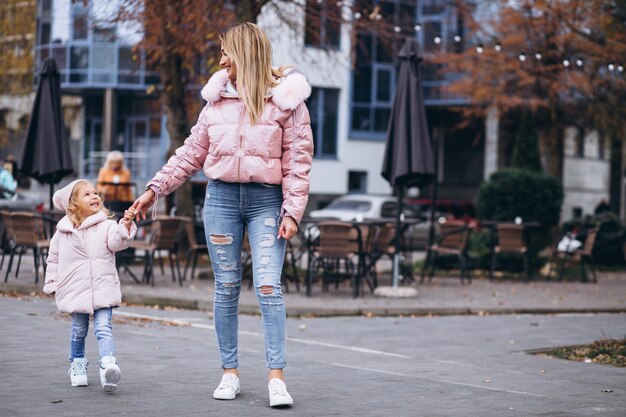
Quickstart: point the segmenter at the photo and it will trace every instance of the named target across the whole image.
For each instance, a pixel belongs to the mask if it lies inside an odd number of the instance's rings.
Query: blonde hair
[[[68,204],[66,211],[67,215],[75,226],[79,226],[82,222],[85,219],[81,217],[81,211],[78,205],[78,200],[83,189],[89,184],[93,185],[89,181],[85,180],[81,180],[73,187]],[[110,218],[114,216],[103,204],[100,209]],[[102,203],[104,201],[101,197]]]
[[[271,62],[271,45],[264,31],[254,23],[246,22],[227,27],[219,36],[224,52],[235,64],[237,76],[236,89],[248,111],[251,123],[255,124],[262,113],[264,108],[267,90],[278,85],[277,79],[285,75],[284,71],[288,67],[273,68]]]
[[[122,152],[115,150],[108,152],[108,153],[106,157],[105,164],[105,166],[109,167],[110,163],[116,161],[121,161],[122,163],[122,169],[126,169],[125,161],[124,160],[124,156]]]

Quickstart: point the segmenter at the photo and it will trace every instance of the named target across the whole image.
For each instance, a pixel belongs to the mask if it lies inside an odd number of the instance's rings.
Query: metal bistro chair
[[[393,244],[396,229],[395,224],[391,223],[374,224],[370,227],[368,235],[364,245],[364,271],[363,276],[365,277],[371,292],[378,286],[378,278],[376,266],[377,262],[385,256],[392,258],[395,253],[395,247]]]
[[[583,246],[573,252],[560,252],[555,249],[555,253],[553,255],[553,259],[560,260],[560,266],[558,270],[558,280],[562,281],[565,265],[568,262],[577,262],[580,264],[581,282],[585,282],[587,279],[585,264],[589,264],[592,272],[593,283],[597,283],[597,279],[594,259],[593,258],[593,250],[599,230],[600,228],[596,227],[588,230]]]
[[[207,244],[199,244],[196,235],[194,222],[190,219],[184,223],[184,225],[188,241],[189,250],[187,255],[187,259],[184,270],[182,280],[186,280],[188,268],[191,262],[191,279],[194,279],[196,266],[199,254],[208,254],[207,248]]]
[[[530,278],[529,257],[529,253],[524,234],[524,226],[520,224],[512,224],[504,223],[502,224],[497,224],[495,228],[497,242],[492,252],[492,259],[489,280],[493,280],[494,271],[496,270],[497,256],[502,253],[508,253],[519,254],[523,256],[525,279],[527,283]]]
[[[128,266],[129,259],[125,261],[123,265],[125,269],[137,283],[146,282],[144,283],[154,285],[153,269],[154,259],[154,252],[156,251],[157,243],[160,233],[160,225],[155,222],[150,225],[150,229],[144,240],[133,240],[130,245],[131,252],[133,256],[133,259],[137,257],[135,252],[138,250],[143,251],[144,267],[141,280],[137,279],[137,278]]]
[[[14,233],[11,218],[11,212],[4,210],[0,210],[0,218],[3,224],[2,249],[2,258],[0,262],[0,270],[3,267],[6,253],[10,254],[15,244],[14,237]]]
[[[470,229],[464,222],[454,221],[447,221],[439,225],[439,231],[435,239],[435,243],[429,247],[426,259],[421,273],[420,284],[424,282],[426,270],[430,267],[429,276],[429,282],[431,282],[436,268],[436,259],[438,254],[456,255],[459,262],[460,275],[461,285],[466,280],[471,284],[471,275],[468,264],[468,246],[470,234]]]
[[[167,251],[172,274],[172,280],[182,286],[182,277],[177,253],[179,233],[183,224],[190,219],[185,217],[158,216],[150,226],[150,232],[146,241],[133,241],[130,247],[136,250],[140,250],[144,251],[144,270],[142,280],[154,286],[155,282],[154,277],[154,257],[157,252],[163,251]],[[164,274],[162,259],[160,257],[161,273]]]
[[[322,291],[328,291],[328,284],[333,281],[337,289],[341,278],[351,279],[353,297],[357,297],[360,292],[360,277],[363,270],[362,265],[362,248],[361,229],[349,223],[330,221],[318,223],[319,235],[319,245],[312,255],[307,281],[307,295],[311,295],[313,276],[321,269],[323,274],[322,279]],[[355,256],[359,257],[356,263],[352,260]]]
[[[7,282],[9,274],[12,268],[15,253],[19,249],[19,253],[15,276],[17,279],[20,269],[22,256],[27,249],[31,249],[33,254],[35,273],[35,284],[39,283],[39,269],[40,261],[45,270],[45,253],[49,248],[50,240],[45,237],[44,226],[42,218],[37,214],[31,212],[18,211],[10,213],[10,222],[12,230],[14,244],[11,249],[11,252],[7,269],[5,276],[5,282]]]

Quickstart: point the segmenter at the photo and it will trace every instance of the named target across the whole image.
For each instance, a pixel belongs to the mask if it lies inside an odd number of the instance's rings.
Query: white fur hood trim
[[[282,78],[279,84],[268,92],[268,97],[271,97],[273,102],[282,110],[293,110],[311,95],[311,86],[304,75],[295,71],[291,71]],[[237,97],[232,91],[235,89],[226,89],[229,82],[226,70],[222,69],[214,74],[203,88],[201,92],[202,97],[210,104],[217,102],[223,97]]]

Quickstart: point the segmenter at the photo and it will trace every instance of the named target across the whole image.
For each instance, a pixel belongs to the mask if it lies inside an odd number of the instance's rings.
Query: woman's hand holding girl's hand
[[[134,219],[136,211],[132,207],[124,211],[124,216],[122,220],[122,222],[127,228],[130,231],[133,219]]]
[[[146,214],[147,210],[151,207],[154,202],[156,195],[152,189],[148,189],[138,198],[135,201],[129,210],[132,209],[136,213],[137,219],[146,218]]]
[[[278,238],[283,238],[289,241],[297,232],[298,226],[295,220],[292,217],[284,216],[279,227]]]

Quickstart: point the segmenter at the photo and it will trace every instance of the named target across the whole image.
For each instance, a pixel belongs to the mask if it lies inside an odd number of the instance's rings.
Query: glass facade
[[[386,1],[370,0],[358,0],[352,10],[361,14],[363,19],[372,18],[362,11],[379,10],[379,18],[388,27],[394,27],[397,34],[393,39],[383,39],[371,30],[361,30],[356,35],[355,58],[352,76],[350,136],[359,139],[367,139],[384,140],[395,91],[398,66],[396,55],[407,37],[415,37],[419,42],[423,54],[427,58],[429,54],[446,49],[450,40],[463,29],[454,8],[446,0],[390,0]],[[446,94],[442,88],[447,84],[446,75],[442,75],[442,68],[425,61],[422,65],[422,77],[426,105],[445,105],[462,104],[466,101]]]
[[[339,89],[317,88],[313,88],[311,95],[307,101],[307,106],[310,112],[311,126],[315,143],[315,150],[314,157],[319,158],[337,158],[338,112]]]
[[[158,82],[158,75],[146,68],[145,52],[141,50],[133,51],[133,46],[141,37],[141,29],[131,24],[116,24],[111,18],[113,2],[101,0],[89,1],[47,0],[40,2],[38,16],[38,33],[36,51],[36,69],[40,68],[43,61],[47,58],[54,58],[60,71],[62,88],[115,88],[144,90],[150,85]]]

